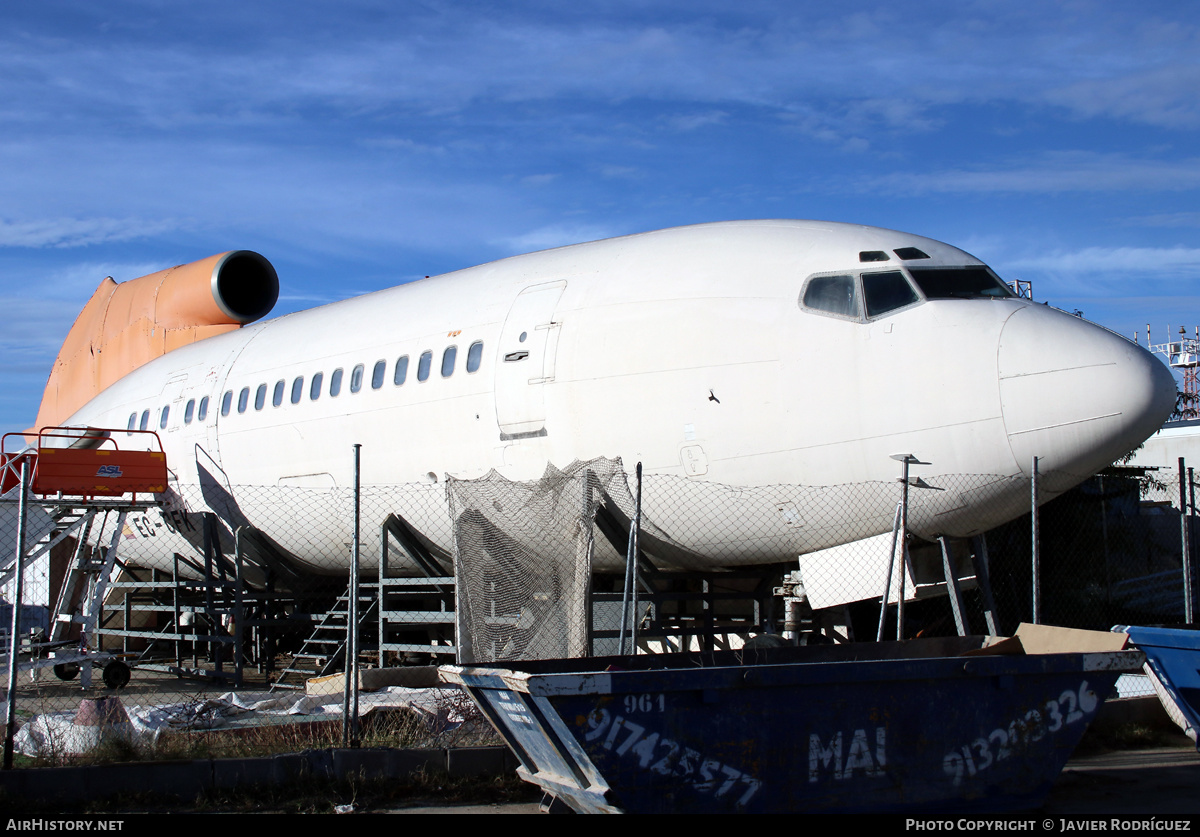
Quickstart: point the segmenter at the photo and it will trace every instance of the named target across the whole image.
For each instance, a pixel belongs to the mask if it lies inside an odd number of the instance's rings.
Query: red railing
[[[166,490],[167,478],[166,458],[158,434],[153,431],[89,428],[46,427],[37,432],[36,444],[19,451],[8,452],[10,438],[21,437],[23,444],[28,435],[20,433],[9,433],[0,438],[0,492],[6,492],[19,483],[22,458],[30,458],[32,470],[31,491],[42,496],[57,494],[87,497],[114,497],[132,493],[160,493]],[[131,442],[152,443],[155,450],[121,449],[116,440],[120,434],[127,434]]]

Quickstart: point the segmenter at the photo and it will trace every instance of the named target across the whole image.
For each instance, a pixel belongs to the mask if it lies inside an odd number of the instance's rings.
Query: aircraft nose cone
[[[998,351],[999,388],[1006,432],[1017,464],[1027,476],[1032,472],[1032,456],[1039,456],[1039,472],[1046,476],[1047,490],[1064,490],[1128,453],[1156,431],[1174,409],[1176,388],[1174,379],[1165,364],[1134,343],[1079,318],[1043,306],[1031,305],[1018,310],[1007,320],[1000,336]]]

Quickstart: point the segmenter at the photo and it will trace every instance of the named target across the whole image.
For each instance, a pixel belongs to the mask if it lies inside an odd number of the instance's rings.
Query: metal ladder
[[[271,693],[277,690],[303,690],[308,679],[329,675],[345,657],[348,634],[349,587],[336,598],[333,607],[321,614],[312,632],[289,663],[280,673],[270,688]],[[371,583],[361,583],[359,594],[359,627],[375,618],[376,597]]]

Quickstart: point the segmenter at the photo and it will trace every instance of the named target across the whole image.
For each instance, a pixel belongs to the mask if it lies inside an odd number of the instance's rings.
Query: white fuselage
[[[929,299],[910,278],[912,268],[983,266],[958,249],[918,236],[861,226],[789,220],[702,225],[566,247],[495,262],[267,321],[172,351],[121,379],[72,416],[68,424],[124,428],[148,412],[148,426],[159,431],[177,488],[214,477],[237,499],[247,517],[306,565],[346,564],[344,508],[331,508],[328,523],[305,524],[303,537],[285,512],[257,512],[240,498],[252,487],[286,487],[320,492],[352,484],[352,444],[361,443],[363,485],[418,484],[440,493],[444,477],[474,478],[494,469],[511,480],[536,480],[547,467],[602,456],[643,463],[647,474],[676,478],[682,493],[714,485],[777,516],[789,502],[798,510],[800,535],[787,539],[757,538],[744,507],[728,504],[720,549],[708,549],[671,521],[671,508],[646,509],[655,525],[717,566],[787,561],[801,551],[866,537],[890,529],[899,465],[891,456],[910,452],[929,464],[912,473],[945,490],[912,520],[919,534],[972,535],[1012,518],[1026,506],[1032,457],[1037,456],[1049,498],[1128,452],[1160,425],[1174,401],[1174,382],[1164,366],[1132,342],[1070,315],[1008,295]],[[914,289],[906,302],[874,317],[865,308],[825,310],[804,302],[813,277],[849,277],[863,295],[863,274],[898,273]],[[803,507],[817,487],[834,488],[819,521]],[[445,521],[415,520],[431,540],[448,549]],[[207,416],[184,421],[188,403],[208,397]],[[869,508],[854,508],[849,487],[861,484]],[[403,384],[394,384],[397,361],[409,358]],[[443,377],[443,358],[453,346],[457,357]],[[902,248],[917,248],[925,258],[901,259]],[[329,388],[338,369],[343,377],[337,396]],[[427,377],[418,374],[425,353],[431,359]]]

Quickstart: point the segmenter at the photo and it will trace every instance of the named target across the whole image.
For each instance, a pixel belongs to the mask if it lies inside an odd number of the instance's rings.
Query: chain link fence
[[[731,487],[680,476],[648,475],[640,481],[618,460],[596,460],[547,471],[537,482],[513,483],[497,475],[350,490],[331,483],[233,487],[213,478],[169,491],[157,504],[99,503],[89,507],[29,502],[14,691],[18,750],[35,765],[87,758],[281,751],[337,745],[346,739],[343,688],[350,598],[357,594],[362,726],[353,740],[397,746],[446,746],[494,741],[479,715],[456,694],[435,688],[432,664],[614,653],[627,641],[649,650],[713,647],[785,635],[788,641],[876,638],[882,611],[885,635],[894,636],[903,601],[903,636],[956,632],[948,590],[961,587],[966,630],[985,633],[989,610],[1000,633],[1032,619],[1037,597],[1041,623],[1106,630],[1112,625],[1178,622],[1185,620],[1184,545],[1194,534],[1193,486],[1176,468],[1111,470],[1040,506],[1035,551],[1029,480],[989,475],[909,476],[905,507],[900,479],[850,485]],[[16,488],[6,494],[0,533],[9,556],[16,555]],[[5,602],[16,601],[15,561],[10,557],[0,578]],[[350,590],[349,566],[357,538],[361,584]],[[627,582],[627,558],[633,554],[636,571]],[[0,617],[10,630],[12,604]],[[904,516],[909,537],[896,534]]]

